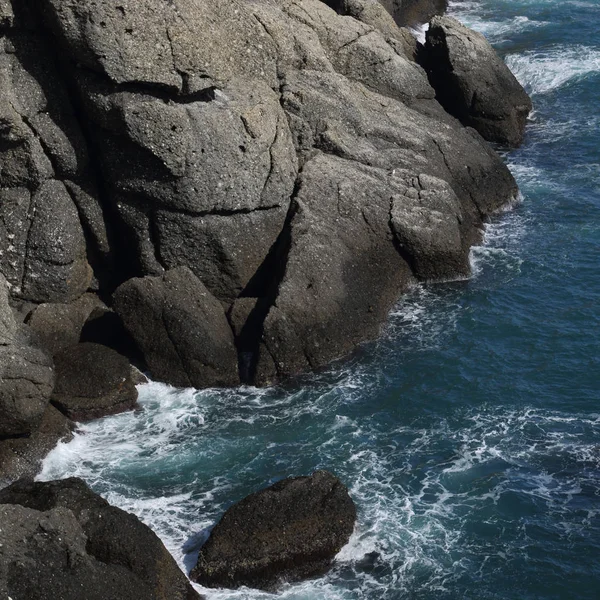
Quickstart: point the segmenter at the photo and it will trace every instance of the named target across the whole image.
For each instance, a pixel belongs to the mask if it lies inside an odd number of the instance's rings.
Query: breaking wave
[[[506,63],[526,90],[533,95],[547,93],[592,74],[600,72],[600,50],[583,46],[562,46],[558,45],[547,50],[537,51],[528,51],[517,54],[511,54],[506,57]]]

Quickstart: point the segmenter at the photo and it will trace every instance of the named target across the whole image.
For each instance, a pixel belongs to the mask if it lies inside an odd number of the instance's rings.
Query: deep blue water
[[[43,478],[80,475],[111,501],[134,512],[156,530],[183,566],[194,563],[193,549],[227,506],[273,480],[326,467],[347,482],[360,511],[356,533],[328,577],[288,587],[281,594],[285,599],[600,599],[600,279],[598,265],[600,245],[600,0],[483,0],[454,3],[451,12],[489,37],[533,97],[535,108],[523,147],[505,156],[524,194],[522,205],[495,218],[486,231],[486,244],[473,250],[474,277],[467,282],[417,288],[396,307],[383,338],[350,360],[286,388],[194,392],[153,384],[141,388],[142,411],[106,419],[84,426],[73,442],[58,447],[45,463]],[[273,598],[266,594],[242,589],[236,592],[205,591],[209,599]],[[379,552],[380,560],[370,568],[359,562],[367,552]]]

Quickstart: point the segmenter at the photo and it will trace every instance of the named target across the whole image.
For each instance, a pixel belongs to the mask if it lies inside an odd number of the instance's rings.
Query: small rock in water
[[[352,533],[356,518],[356,508],[345,487],[338,478],[326,471],[317,471],[312,476],[285,479],[267,488],[250,495],[227,510],[200,551],[197,566],[192,570],[191,579],[205,586],[236,588],[244,585],[255,588],[271,590],[284,581],[296,581],[324,573],[331,565],[335,556],[348,541]]]

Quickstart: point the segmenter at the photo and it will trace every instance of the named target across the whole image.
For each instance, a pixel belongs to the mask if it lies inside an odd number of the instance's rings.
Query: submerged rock
[[[136,406],[138,394],[132,378],[132,370],[128,360],[110,348],[92,343],[83,343],[70,346],[59,352],[55,357],[56,382],[52,397],[53,404],[73,421],[86,421],[130,410]]]
[[[0,595],[16,599],[62,600],[196,600],[200,598],[157,536],[133,515],[112,506],[89,489],[83,481],[73,478],[66,480],[44,483],[20,481],[0,491],[0,527],[3,542],[0,546]]]
[[[435,17],[430,24],[422,57],[422,62],[428,72],[431,83],[436,90],[436,97],[448,112],[456,117],[464,124],[475,128],[486,140],[513,147],[519,146],[522,142],[526,120],[532,108],[531,99],[483,35],[472,30],[451,17]]]
[[[200,551],[197,566],[191,571],[191,579],[205,586],[237,588],[243,585],[264,589],[272,589],[282,582],[299,580],[324,573],[330,566],[335,556],[348,541],[353,530],[357,511],[344,485],[333,475],[324,471],[317,471],[312,476],[285,479],[244,499],[227,510]]]

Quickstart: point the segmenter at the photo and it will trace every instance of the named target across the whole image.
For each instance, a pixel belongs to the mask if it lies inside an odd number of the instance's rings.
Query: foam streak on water
[[[224,510],[236,500],[280,478],[326,468],[338,474],[349,486],[360,515],[355,533],[327,577],[286,587],[280,597],[297,600],[481,600],[598,599],[600,587],[600,283],[597,260],[600,255],[600,138],[597,102],[600,91],[600,3],[586,0],[485,0],[452,2],[452,13],[488,36],[532,94],[535,106],[523,147],[505,157],[523,192],[522,202],[488,222],[483,243],[470,253],[474,276],[468,281],[416,287],[397,304],[379,342],[363,346],[355,356],[317,375],[273,389],[179,390],[155,383],[140,387],[140,410],[82,425],[71,443],[59,445],[46,459],[40,479],[80,475],[111,502],[135,513],[158,533],[184,570],[193,566],[198,547]],[[244,589],[236,591],[202,590],[209,599],[266,599],[274,596]]]

